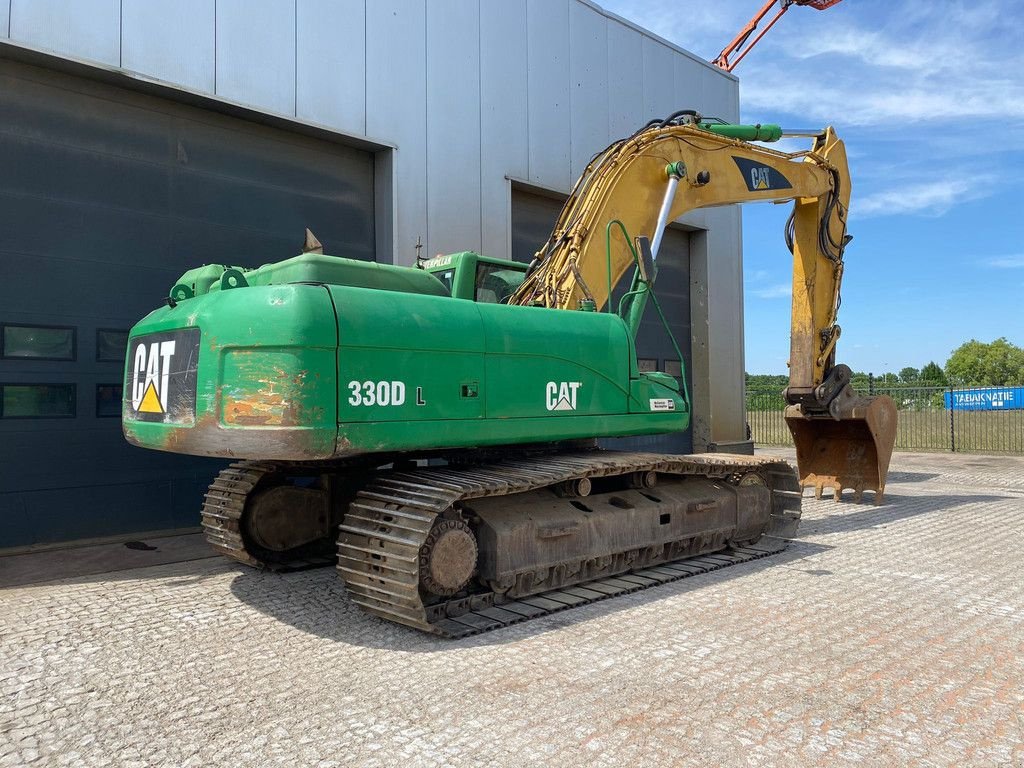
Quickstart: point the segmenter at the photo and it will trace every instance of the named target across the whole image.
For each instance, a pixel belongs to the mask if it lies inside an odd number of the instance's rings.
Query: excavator
[[[255,268],[209,264],[185,272],[162,305],[131,329],[126,364],[122,427],[128,442],[147,448],[235,460],[212,481],[202,506],[202,529],[213,548],[242,564],[282,571],[334,564],[354,602],[372,615],[444,637],[460,637],[773,554],[797,533],[803,489],[873,492],[881,501],[895,436],[896,407],[887,397],[860,397],[850,386],[850,369],[835,362],[850,183],[844,146],[833,130],[786,132],[776,125],[731,125],[684,110],[649,124],[595,155],[571,191],[551,234],[529,265],[467,252],[436,256],[405,268],[326,255],[310,231],[301,255]],[[798,470],[772,457],[719,454],[674,455],[600,449],[597,439],[678,432],[689,427],[692,405],[685,378],[638,369],[635,339],[644,313],[650,306],[665,320],[654,289],[665,226],[692,209],[757,201],[793,201],[785,236],[793,257],[792,339],[786,419],[796,441]],[[807,151],[783,154],[763,145],[795,132],[813,140]]]

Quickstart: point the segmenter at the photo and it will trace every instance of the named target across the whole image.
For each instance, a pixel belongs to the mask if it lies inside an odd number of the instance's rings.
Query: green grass
[[[972,453],[1001,453],[1024,454],[1024,410],[1010,411],[952,411],[952,425],[956,451]],[[937,409],[899,410],[895,450],[932,451],[951,451],[951,425],[950,410]],[[792,445],[792,439],[784,420],[782,410],[748,410],[747,417],[755,443],[767,445]]]

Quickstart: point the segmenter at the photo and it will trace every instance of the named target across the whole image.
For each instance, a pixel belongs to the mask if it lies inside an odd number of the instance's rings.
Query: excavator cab
[[[447,288],[452,298],[461,298],[483,303],[506,303],[523,282],[526,276],[527,264],[489,257],[472,251],[464,251],[451,254],[442,254],[421,262],[419,266],[439,279]]]

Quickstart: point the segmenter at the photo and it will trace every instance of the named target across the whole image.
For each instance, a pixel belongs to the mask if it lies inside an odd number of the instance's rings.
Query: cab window
[[[509,269],[500,265],[478,263],[475,278],[475,301],[482,303],[506,303],[509,298],[524,280],[525,275],[523,271]]]
[[[442,271],[432,272],[432,274],[442,282],[451,296],[453,287],[454,270],[446,270]]]

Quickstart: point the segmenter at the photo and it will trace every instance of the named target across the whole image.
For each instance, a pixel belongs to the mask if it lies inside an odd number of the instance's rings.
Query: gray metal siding
[[[428,4],[426,11],[426,104],[427,177],[430,181],[427,203],[428,225],[431,231],[429,253],[459,251],[469,247],[478,248],[482,238],[481,231],[480,175],[481,171],[480,85],[479,12],[478,0],[450,0],[443,4]]]
[[[133,448],[122,439],[119,419],[95,416],[96,385],[122,383],[123,363],[96,361],[96,329],[126,329],[158,305],[184,269],[208,262],[254,266],[298,253],[304,226],[311,226],[331,253],[373,259],[373,158],[366,153],[26,65],[0,61],[0,288],[0,323],[67,325],[77,328],[77,360],[65,362],[23,359],[0,360],[0,383],[74,383],[77,387],[77,416],[66,419],[0,420],[0,548],[88,536],[195,525],[202,492],[218,462]]]
[[[296,11],[295,0],[216,0],[216,94],[233,101],[251,104],[281,114],[295,114],[296,74]]]
[[[682,57],[676,57],[673,63],[674,69],[673,83],[674,87],[674,103],[678,105],[677,109],[691,108],[706,111],[703,94],[704,90],[704,84],[703,77],[695,74],[692,63]],[[735,118],[738,119],[738,111]]]
[[[366,102],[368,135],[386,137],[398,147],[393,152],[393,175],[396,181],[393,220],[395,235],[395,263],[411,263],[415,257],[414,244],[422,237],[426,255],[431,255],[427,215],[428,195],[426,165],[427,146],[425,128],[426,94],[426,15],[425,4],[398,0],[373,0],[366,5]],[[464,200],[458,199],[450,202],[456,206]]]
[[[609,92],[608,96],[610,135],[617,138],[629,135],[654,115],[648,116],[645,110],[643,94],[644,69],[642,56],[644,36],[634,28],[613,20],[608,20],[608,48],[607,52],[609,83]],[[692,68],[693,63],[680,57],[679,66]]]
[[[481,153],[481,206],[482,252],[495,255],[508,254],[510,241],[509,200],[510,190],[504,176],[526,179],[529,173],[527,58],[527,9],[525,0],[508,0],[504,2],[485,2],[480,4],[480,123],[483,142]]]
[[[570,187],[571,121],[569,98],[569,0],[527,0],[528,51],[528,100],[529,182],[564,192]],[[576,119],[586,119],[582,114]]]
[[[121,10],[122,47],[120,64],[127,70],[144,73],[151,77],[184,86],[197,91],[211,92],[215,91],[215,68],[216,28],[214,0],[176,0],[172,3],[155,3],[150,0],[123,0]]]
[[[595,153],[611,142],[609,129],[608,24],[605,17],[591,7],[574,2],[570,6],[570,38],[569,43],[570,65],[570,114],[584,118],[571,120],[571,180],[579,177]]]
[[[299,0],[296,4],[296,117],[356,134],[366,134],[366,39],[365,35],[366,13],[364,0]]]
[[[642,49],[644,114],[664,117],[681,108],[676,99],[674,90],[675,64],[671,50],[649,38],[644,38]]]
[[[37,47],[78,58],[95,61],[112,66],[120,66],[121,14],[121,0],[78,0],[71,2],[64,0],[10,0],[10,37]]]

